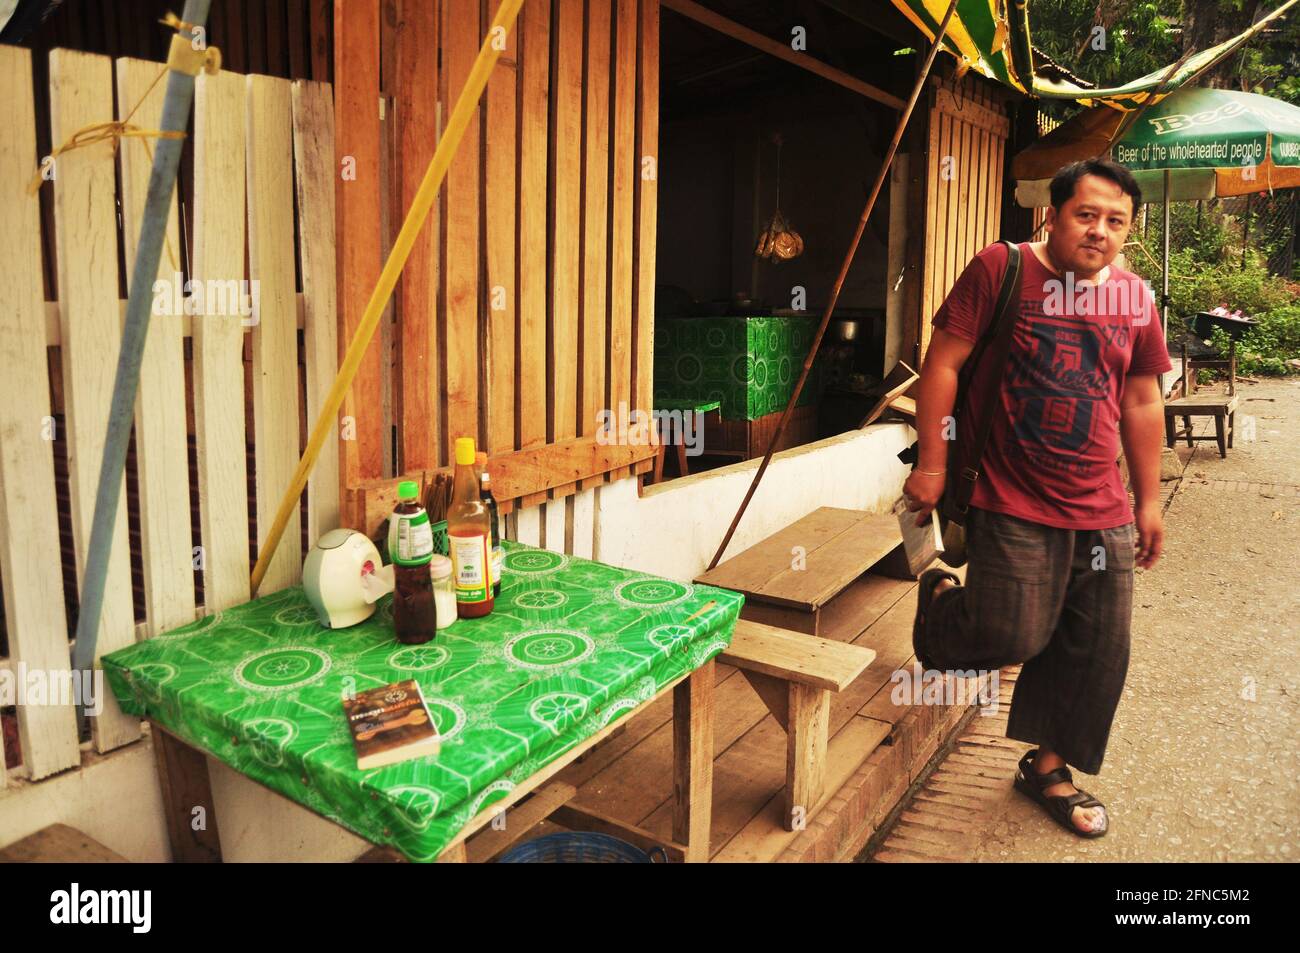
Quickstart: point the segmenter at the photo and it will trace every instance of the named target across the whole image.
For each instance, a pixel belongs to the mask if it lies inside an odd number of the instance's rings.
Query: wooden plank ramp
[[[823,506],[697,577],[695,582],[731,589],[745,594],[744,618],[818,635],[822,608],[871,567],[882,563],[902,544],[896,517],[891,514],[872,514],[855,510]]]
[[[732,666],[717,664],[714,782],[710,860],[726,861],[852,860],[892,810],[930,757],[969,709],[965,706],[893,704],[894,671],[912,666],[911,632],[916,590],[913,582],[866,574],[826,605],[821,637],[874,649],[877,657],[866,671],[830,700],[825,796],[809,815],[815,819],[803,829],[785,831],[782,818],[786,772],[786,733],[748,681]],[[672,712],[670,700],[661,698],[614,736],[556,776],[578,789],[571,809],[555,816],[576,822],[596,815],[634,826],[663,842],[672,836]],[[537,824],[525,837],[529,838],[566,829],[552,819]]]

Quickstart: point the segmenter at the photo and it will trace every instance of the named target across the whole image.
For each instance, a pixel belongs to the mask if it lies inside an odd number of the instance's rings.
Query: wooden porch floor
[[[738,669],[718,664],[715,699],[715,749],[711,860],[759,862],[801,859],[850,859],[870,834],[873,814],[877,823],[889,811],[942,738],[970,708],[893,704],[891,673],[914,663],[911,637],[916,583],[867,574],[859,578],[825,608],[823,637],[869,646],[878,658],[845,692],[831,695],[826,797],[805,831],[787,832],[779,824],[786,765],[785,733]],[[671,834],[672,699],[666,696],[628,723],[623,731],[556,776],[578,788],[575,804],[668,839]],[[520,839],[565,830],[545,820]],[[877,769],[867,791],[863,791],[863,770]],[[911,714],[906,732],[899,728]]]

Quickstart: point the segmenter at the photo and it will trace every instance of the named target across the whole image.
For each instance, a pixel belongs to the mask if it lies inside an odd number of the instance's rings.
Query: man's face
[[[1114,259],[1122,249],[1132,224],[1133,200],[1117,183],[1097,175],[1087,174],[1076,181],[1074,195],[1063,204],[1059,211],[1049,207],[1046,229],[1048,249],[1056,264],[1079,275],[1092,276],[1099,272]]]

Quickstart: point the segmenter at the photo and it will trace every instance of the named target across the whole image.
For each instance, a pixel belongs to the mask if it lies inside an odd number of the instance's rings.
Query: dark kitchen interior
[[[721,398],[721,410],[705,414],[704,454],[689,461],[690,473],[762,455],[788,399],[898,119],[896,110],[666,8],[661,21],[661,94],[656,307],[655,407]],[[856,428],[871,401],[866,392],[884,376],[890,189],[886,181],[848,275],[807,385],[777,450],[796,446]],[[768,38],[798,43],[795,26],[804,29],[805,55],[901,98],[908,94],[918,54],[907,50],[908,26],[892,8],[872,9],[873,28],[832,8],[844,4],[752,2],[710,5],[711,10]],[[776,211],[803,242],[795,258],[755,255]],[[764,355],[777,358],[770,368],[757,367]],[[785,252],[798,248],[798,241],[786,237]]]

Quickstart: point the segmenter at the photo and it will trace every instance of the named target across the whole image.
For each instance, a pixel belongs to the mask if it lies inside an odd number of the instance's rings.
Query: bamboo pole
[[[334,426],[341,403],[358,369],[411,251],[485,87],[494,65],[505,45],[501,40],[511,29],[524,0],[504,0],[498,9],[428,167],[368,303],[333,384],[322,405],[305,450],[282,500],[252,573],[251,590],[256,594],[330,428]]]
[[[806,381],[870,216],[892,163],[903,134],[957,6],[958,0],[951,0],[901,117],[838,273],[820,323],[803,364],[802,370],[767,448],[763,459],[721,543],[707,568],[712,569],[717,565],[731,540],[768,466]]]
[[[80,590],[80,604],[72,660],[72,669],[88,673],[93,665],[128,444],[133,420],[145,345],[148,334],[155,281],[194,91],[195,76],[170,63],[159,129],[165,134],[158,138],[148,184],[136,257],[134,262],[101,462],[90,538]],[[183,10],[184,27],[176,31],[188,48],[207,20],[211,0],[186,0]],[[82,698],[77,707],[79,725],[84,722],[86,700]],[[167,136],[178,131],[182,136]]]

